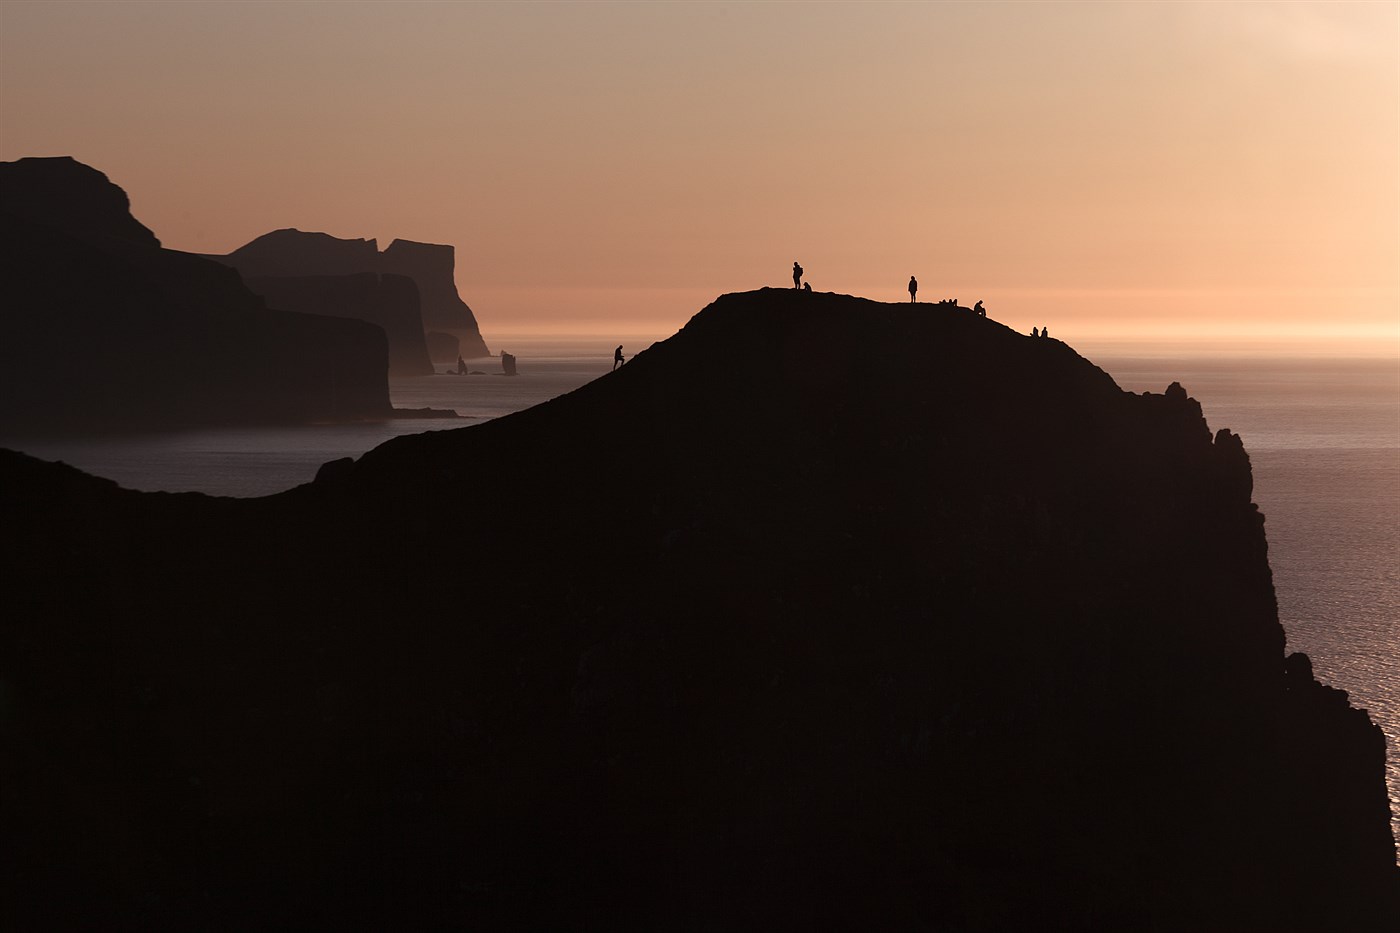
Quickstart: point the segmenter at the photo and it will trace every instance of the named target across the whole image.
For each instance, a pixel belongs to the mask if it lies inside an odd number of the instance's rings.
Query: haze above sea
[[[1222,347],[1102,342],[1075,346],[1127,390],[1160,392],[1175,380],[1202,404],[1210,429],[1228,428],[1242,437],[1253,463],[1255,501],[1265,515],[1271,567],[1289,650],[1309,653],[1319,680],[1349,692],[1353,705],[1367,709],[1387,735],[1392,826],[1400,838],[1400,550],[1400,347],[1383,347],[1361,356],[1313,358],[1266,347]],[[395,407],[453,409],[465,418],[285,427],[210,428],[176,432],[82,438],[0,437],[0,444],[48,460],[61,460],[130,488],[243,496],[272,494],[312,480],[322,462],[357,456],[400,434],[465,427],[515,412],[568,392],[610,371],[613,347],[620,341],[629,357],[652,342],[648,337],[617,338],[537,338],[493,342],[518,356],[519,375],[507,378],[494,358],[472,361],[473,376],[438,375],[390,381]]]

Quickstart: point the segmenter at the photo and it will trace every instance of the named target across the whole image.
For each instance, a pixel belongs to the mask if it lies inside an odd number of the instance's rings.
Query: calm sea
[[[1320,679],[1344,690],[1386,731],[1389,744],[1388,776],[1394,829],[1400,838],[1400,544],[1400,359],[1306,359],[1259,356],[1131,354],[1118,346],[1087,353],[1127,391],[1161,391],[1177,380],[1202,404],[1212,430],[1225,427],[1241,435],[1253,461],[1256,500],[1264,514],[1281,617],[1291,650],[1308,652]],[[71,464],[139,490],[203,491],[215,495],[258,496],[310,481],[322,462],[361,454],[396,435],[466,426],[516,411],[572,390],[611,369],[611,341],[522,342],[511,348],[519,359],[519,376],[502,377],[497,360],[478,360],[473,366],[487,375],[461,377],[444,375],[392,381],[391,392],[396,407],[454,409],[467,420],[405,420],[374,424],[203,430],[82,440],[0,438],[0,445]],[[636,340],[626,349],[629,354],[646,344]]]

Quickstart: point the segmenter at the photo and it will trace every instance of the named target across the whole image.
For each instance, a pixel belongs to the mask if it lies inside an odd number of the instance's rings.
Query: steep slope
[[[382,332],[363,323],[270,310],[243,286],[235,271],[197,256],[161,248],[157,238],[129,214],[126,194],[95,169],[65,158],[0,163],[0,278],[7,292],[0,327],[0,428],[8,432],[170,427],[217,423],[385,417],[390,411],[385,373],[387,353]]]
[[[0,458],[4,558],[20,583],[6,593],[2,672],[12,697],[1,808],[25,858],[3,868],[21,908],[60,884],[62,919],[117,918],[135,926],[356,926],[1040,929],[1391,929],[1398,904],[1379,730],[1284,651],[1246,452],[1227,430],[1213,435],[1185,391],[1132,396],[1061,342],[1028,338],[963,310],[876,304],[842,296],[766,290],[723,298],[620,370],[546,405],[468,429],[397,438],[358,460],[327,464],[315,484],[256,502],[141,494],[14,454]]]

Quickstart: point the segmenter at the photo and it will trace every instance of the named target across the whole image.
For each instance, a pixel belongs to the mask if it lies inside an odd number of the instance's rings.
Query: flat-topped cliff
[[[209,257],[237,268],[251,282],[266,285],[275,277],[344,276],[372,272],[405,276],[417,283],[422,321],[420,330],[450,333],[460,340],[460,353],[470,358],[490,355],[470,308],[460,299],[455,282],[455,248],[449,245],[429,244],[397,239],[381,252],[375,239],[342,239],[323,233],[284,229],[264,234],[224,256]]]
[[[391,412],[386,379],[387,351],[383,331],[365,323],[273,310],[243,285],[236,271],[199,256],[162,248],[155,235],[130,215],[127,195],[98,171],[68,158],[0,162],[0,272],[6,295],[0,315],[0,430],[8,432],[139,429],[250,422],[289,422],[387,417]]]
[[[261,501],[133,493],[57,464],[0,454],[3,559],[15,575],[3,602],[5,820],[13,912],[45,909],[52,920],[154,928],[233,926],[548,928],[1236,929],[1393,930],[1399,906],[1379,729],[1285,650],[1246,450],[1179,387],[1135,396],[1059,340],[1030,338],[963,310],[769,289],[724,297],[620,369],[545,405],[469,428],[401,437],[356,460],[327,464],[315,483]]]

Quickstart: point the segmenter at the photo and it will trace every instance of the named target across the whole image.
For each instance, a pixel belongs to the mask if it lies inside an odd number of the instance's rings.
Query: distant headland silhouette
[[[7,290],[0,347],[0,429],[11,431],[108,430],[241,422],[287,422],[388,417],[392,414],[386,381],[387,347],[383,329],[364,322],[276,310],[244,286],[235,270],[195,255],[162,248],[154,235],[130,215],[126,194],[96,170],[68,158],[29,158],[0,164],[1,258]]]
[[[459,353],[469,359],[490,355],[472,311],[458,295],[454,277],[455,250],[452,246],[422,243],[399,239],[380,252],[374,239],[343,239],[324,234],[282,229],[261,236],[228,254],[209,257],[241,270],[250,288],[278,307],[315,313],[332,313],[345,302],[330,290],[346,290],[336,280],[371,273],[383,279],[409,278],[415,286],[421,315],[415,333],[407,301],[399,298],[398,307],[370,306],[377,322],[389,333],[392,353],[399,342],[405,346],[403,352],[420,358],[425,350],[423,332],[457,337],[460,348],[434,358],[452,361]],[[432,371],[427,362],[407,357],[398,366],[406,376]],[[297,304],[276,304],[274,296]]]
[[[162,247],[155,235],[130,215],[128,197],[99,171],[69,158],[30,158],[0,164],[0,212],[4,239],[0,249],[8,291],[0,343],[0,432],[74,432],[159,429],[235,423],[292,423],[454,415],[451,411],[392,409],[385,375],[432,373],[420,315],[420,295],[440,326],[455,326],[471,349],[486,352],[469,310],[454,294],[451,247],[397,241],[381,255],[370,241],[344,241],[286,230],[261,238],[233,255],[249,270],[269,272],[274,256],[296,274],[243,278],[222,262]],[[365,246],[380,266],[402,269],[404,274],[356,271],[321,275],[311,256],[364,258]],[[458,337],[440,333],[434,345],[457,356]]]

